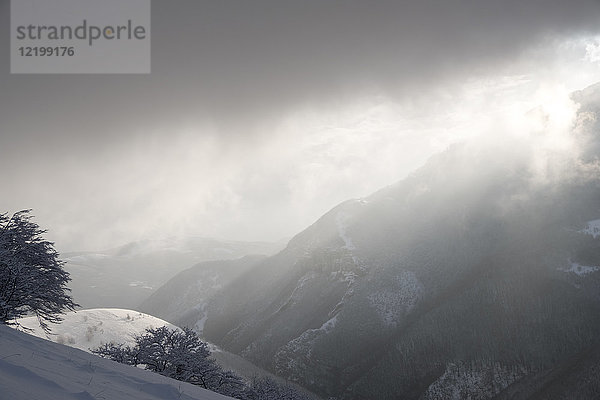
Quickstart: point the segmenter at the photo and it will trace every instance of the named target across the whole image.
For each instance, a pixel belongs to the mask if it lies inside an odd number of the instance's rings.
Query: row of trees
[[[142,334],[135,337],[135,345],[131,346],[110,343],[93,350],[93,353],[120,363],[141,367],[171,378],[190,383],[221,394],[244,400],[310,400],[309,396],[288,385],[282,385],[269,378],[261,378],[247,382],[232,372],[222,369],[210,356],[210,352],[206,343],[202,341],[196,333],[190,329],[174,330],[163,326],[159,328],[149,328]]]

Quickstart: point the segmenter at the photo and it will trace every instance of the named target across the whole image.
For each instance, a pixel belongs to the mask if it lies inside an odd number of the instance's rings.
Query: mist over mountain
[[[250,254],[274,254],[282,247],[279,243],[229,241],[198,237],[170,237],[161,239],[136,241],[109,250],[93,252],[64,253],[65,267],[72,277],[71,286],[73,297],[83,308],[106,307],[130,308],[135,309],[159,287],[179,272],[202,261],[234,259]]]
[[[528,398],[538,396],[560,399],[587,398],[600,391],[598,341],[600,326],[600,180],[597,112],[600,106],[600,85],[572,94],[570,115],[560,116],[533,109],[528,117],[535,122],[526,133],[508,132],[504,140],[493,142],[472,142],[450,147],[404,180],[366,197],[341,203],[292,239],[283,251],[260,262],[212,296],[201,322],[205,338],[267,369],[325,396],[354,399]]]
[[[244,400],[600,400],[600,0],[409,1],[389,0],[180,0],[170,1],[0,0],[1,35],[0,84],[0,313],[2,322],[55,342],[51,343],[0,326],[0,400],[223,399],[184,382]],[[82,352],[92,349],[127,368]],[[165,375],[152,377],[142,367]]]
[[[207,305],[211,298],[232,281],[265,259],[268,256],[250,255],[234,260],[221,260],[201,262],[194,266],[181,272],[160,287],[153,293],[140,305],[139,309],[167,320],[178,326],[193,327],[197,332],[202,333],[204,322],[207,316]]]

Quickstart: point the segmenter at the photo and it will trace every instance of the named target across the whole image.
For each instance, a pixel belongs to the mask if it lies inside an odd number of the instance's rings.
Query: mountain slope
[[[230,259],[234,259],[250,254],[273,254],[281,248],[277,243],[224,241],[199,237],[171,238],[137,241],[107,251],[67,253],[62,255],[66,262],[65,269],[70,273],[72,280],[70,284],[74,300],[84,308],[112,307],[137,309],[141,303],[159,287],[179,272],[202,261]]]
[[[349,201],[339,205],[293,239],[283,251],[257,265],[221,291],[209,305],[203,334],[210,340],[266,368],[323,394],[349,399],[492,398],[519,384],[567,368],[569,361],[595,347],[600,333],[600,239],[594,230],[600,215],[600,169],[598,165],[598,132],[598,87],[574,95],[581,105],[570,134],[578,147],[562,153],[542,149],[536,136],[529,143],[506,139],[506,143],[458,145],[435,157],[407,179],[363,199]],[[586,380],[599,359],[592,355],[586,370],[571,374],[570,396],[556,389],[555,398],[584,398],[591,385],[598,385],[599,379]],[[550,380],[536,388],[536,393],[550,388]]]
[[[224,400],[229,398],[183,382],[173,380],[152,372],[110,361],[76,349],[31,336],[0,324],[0,395],[1,399],[22,400],[72,400],[105,399],[174,400]]]
[[[198,333],[202,333],[204,322],[206,318],[206,306],[213,295],[236,278],[266,258],[266,256],[248,256],[233,260],[223,260],[203,262],[196,265],[179,273],[158,289],[139,306],[140,310],[167,320],[178,326],[194,328]]]

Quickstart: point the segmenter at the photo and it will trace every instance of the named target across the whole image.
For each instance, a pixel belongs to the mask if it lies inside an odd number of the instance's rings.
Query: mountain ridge
[[[600,241],[589,225],[600,217],[600,175],[598,165],[600,143],[596,114],[600,109],[599,86],[572,95],[581,103],[564,142],[574,144],[564,150],[548,149],[540,132],[522,137],[513,135],[497,142],[477,142],[454,145],[434,157],[411,175],[366,197],[341,203],[291,239],[286,248],[251,268],[212,297],[203,329],[206,338],[269,370],[321,394],[346,399],[433,399],[469,397],[492,398],[516,386],[533,387],[536,376],[545,376],[593,345],[600,330]],[[583,398],[594,382],[586,382],[584,370],[568,388],[574,398]],[[554,129],[545,117],[542,129]],[[592,369],[600,360],[593,358],[588,363]],[[555,398],[567,398],[564,390]]]

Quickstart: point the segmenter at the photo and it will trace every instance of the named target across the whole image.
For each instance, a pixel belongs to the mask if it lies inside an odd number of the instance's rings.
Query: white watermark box
[[[151,8],[150,0],[11,0],[11,73],[24,74],[38,74],[43,73],[60,74],[83,73],[150,73],[151,69],[150,12]]]

